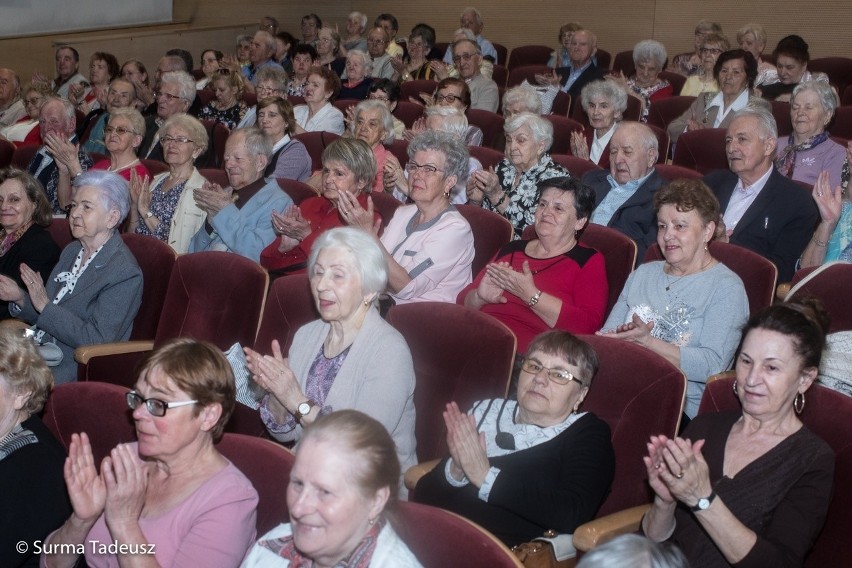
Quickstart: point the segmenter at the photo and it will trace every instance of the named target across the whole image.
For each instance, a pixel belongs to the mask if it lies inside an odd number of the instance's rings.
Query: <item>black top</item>
[[[43,282],[46,282],[59,258],[60,250],[46,229],[34,223],[9,250],[6,254],[0,257],[0,273],[13,279],[22,289],[27,290],[20,275],[20,265],[24,263],[34,270],[40,273]],[[8,303],[0,300],[0,319],[5,319],[9,317],[8,308]]]

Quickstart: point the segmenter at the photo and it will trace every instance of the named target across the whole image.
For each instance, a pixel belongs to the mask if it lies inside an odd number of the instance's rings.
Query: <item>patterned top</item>
[[[0,439],[0,461],[1,461],[19,449],[28,445],[38,443],[38,437],[31,431],[18,423],[4,438]]]
[[[198,118],[201,120],[212,120],[223,124],[230,129],[235,129],[248,111],[248,107],[244,101],[240,100],[236,105],[224,110],[219,110],[214,107],[212,102],[204,106],[199,113]]]
[[[539,196],[537,184],[541,181],[557,177],[570,177],[570,173],[560,165],[555,163],[548,153],[544,153],[539,159],[538,163],[522,174],[516,186],[513,187],[518,172],[514,166],[506,159],[501,160],[495,171],[500,185],[506,193],[508,204],[504,212],[499,212],[496,204],[492,204],[486,195],[483,200],[483,207],[506,217],[512,224],[515,230],[514,238],[519,239],[525,227],[534,223],[534,214]]]
[[[152,195],[149,210],[159,221],[156,231],[152,232],[145,222],[141,220],[138,224],[135,233],[143,235],[152,236],[167,243],[172,220],[180,198],[186,186],[188,179],[176,185],[167,191],[163,191],[163,187],[167,179],[167,175],[152,190]]]
[[[629,90],[639,96],[644,101],[642,112],[639,120],[643,123],[647,123],[651,102],[655,100],[669,97],[673,95],[673,87],[669,82],[663,79],[659,79],[657,83],[648,87],[640,87],[635,84],[635,78],[628,80],[628,86]]]

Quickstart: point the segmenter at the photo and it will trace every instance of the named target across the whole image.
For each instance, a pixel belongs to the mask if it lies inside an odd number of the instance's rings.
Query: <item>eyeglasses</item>
[[[405,168],[409,175],[409,176],[413,176],[416,172],[421,171],[428,177],[432,176],[439,172],[442,173],[446,173],[442,170],[440,170],[434,166],[430,164],[420,165],[413,161],[409,161],[406,165]]]
[[[128,129],[124,127],[120,127],[106,126],[104,129],[104,133],[108,135],[109,134],[116,133],[121,136],[126,135],[124,134],[130,133],[135,135],[139,133],[132,130]]]
[[[283,90],[272,87],[261,86],[257,86],[255,90],[259,93],[278,93],[283,92],[281,91]]]
[[[458,100],[461,100],[461,97],[452,94],[448,94],[442,95],[440,94],[436,96],[436,101],[440,103],[441,102],[446,102],[451,104]]]
[[[155,94],[156,98],[163,98],[170,102],[172,102],[179,99],[182,99],[182,97],[159,91],[158,90]]]
[[[722,50],[718,48],[709,48],[705,47],[700,49],[701,54],[702,53],[717,54],[721,54],[723,50]]]
[[[381,45],[386,43],[387,42],[383,39],[373,39],[366,42],[370,45]]]
[[[522,366],[522,370],[533,375],[538,375],[541,371],[546,371],[546,375],[548,379],[559,385],[566,385],[572,381],[577,381],[581,386],[585,386],[583,382],[568,371],[557,369],[546,368],[534,359],[524,359]]]
[[[126,401],[129,408],[135,410],[144,403],[148,412],[153,416],[158,417],[163,417],[168,409],[197,404],[198,400],[168,402],[154,398],[150,398],[146,399],[142,397],[135,391],[129,391],[126,395]]]
[[[27,105],[37,105],[43,101],[44,99],[41,97],[37,97],[35,98],[29,98],[23,99],[26,106]]]
[[[370,95],[368,100],[372,100],[384,102],[388,102],[390,99],[387,97]]]
[[[231,69],[230,69],[226,67],[222,67],[218,69],[214,72],[220,75],[224,75],[229,76],[231,73]]]
[[[160,137],[160,141],[162,145],[173,143],[181,144],[194,143],[194,141],[186,137],[182,136],[177,137],[169,136]]]
[[[454,63],[458,63],[461,61],[468,61],[472,58],[478,54],[474,53],[461,53],[463,54],[455,55],[452,58],[452,59]]]

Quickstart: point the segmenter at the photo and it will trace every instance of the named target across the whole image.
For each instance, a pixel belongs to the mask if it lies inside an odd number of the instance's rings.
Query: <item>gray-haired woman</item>
[[[573,155],[582,158],[587,159],[606,169],[610,166],[609,143],[615,131],[616,124],[621,121],[627,106],[627,93],[620,85],[612,81],[594,81],[585,86],[581,93],[581,104],[588,117],[590,126],[582,132],[571,132],[571,150]]]
[[[549,121],[531,113],[524,112],[514,116],[505,123],[504,130],[506,140],[505,157],[494,170],[479,170],[473,173],[468,180],[467,187],[468,200],[504,216],[511,222],[515,230],[515,238],[520,238],[525,227],[534,222],[534,213],[538,200],[538,182],[555,177],[570,177],[568,171],[553,161],[548,153],[553,139],[553,127]]]
[[[414,430],[415,418],[413,395],[415,380],[411,355],[403,337],[380,317],[376,305],[388,282],[388,267],[383,249],[371,235],[359,229],[347,227],[328,230],[316,239],[307,262],[311,289],[320,319],[305,325],[297,331],[286,360],[276,339],[272,341],[271,354],[264,355],[245,347],[249,370],[258,384],[269,392],[260,405],[261,416],[270,433],[280,441],[299,440],[304,427],[334,410],[353,409],[366,413],[382,423],[393,438],[403,471],[416,463]]]
[[[371,149],[374,155],[376,164],[376,175],[372,183],[373,191],[381,192],[384,188],[383,181],[383,174],[386,158],[390,153],[385,146],[394,143],[394,126],[392,114],[383,102],[375,100],[364,100],[357,105],[353,112],[353,119],[349,125],[352,136],[357,139],[363,140]]]
[[[372,61],[366,53],[359,50],[350,50],[347,56],[345,67],[345,78],[342,82],[339,97],[340,100],[362,100],[366,99],[373,81],[371,76],[372,70]]]
[[[667,53],[665,48],[661,43],[654,40],[643,40],[636,44],[633,50],[633,59],[635,66],[635,75],[628,80],[625,79],[623,74],[619,72],[619,76],[614,76],[616,81],[632,96],[639,98],[642,103],[642,109],[640,117],[641,122],[647,122],[650,107],[653,101],[673,96],[674,92],[672,86],[667,80],[659,78],[659,74],[663,69],[667,59]]]
[[[21,265],[21,276],[26,286],[24,290],[8,277],[0,276],[0,299],[10,302],[9,313],[33,326],[36,342],[53,343],[62,351],[55,359],[54,373],[57,384],[76,380],[77,366],[72,353],[78,346],[128,340],[141,300],[142,274],[133,256],[116,230],[128,213],[131,204],[127,182],[115,173],[93,170],[80,175],[74,180],[69,221],[75,240],[64,249],[49,279],[44,283],[40,275],[25,265]]]

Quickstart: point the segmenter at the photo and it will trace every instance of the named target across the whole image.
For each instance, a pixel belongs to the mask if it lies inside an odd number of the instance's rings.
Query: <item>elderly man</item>
[[[603,79],[607,71],[598,67],[594,58],[597,48],[595,34],[589,30],[577,30],[572,37],[568,53],[571,66],[555,69],[551,82],[556,79],[562,91],[571,95],[571,105],[572,109],[579,99],[584,86],[593,81]]]
[[[13,70],[6,68],[0,68],[0,128],[10,126],[26,115],[26,111],[21,96],[21,92],[20,80],[18,76]]]
[[[231,186],[224,189],[215,184],[209,183],[194,191],[195,202],[207,215],[205,223],[191,240],[189,251],[222,250],[236,253],[258,262],[262,249],[276,238],[271,221],[272,211],[282,212],[293,204],[292,199],[280,189],[275,179],[268,182],[262,177],[271,153],[271,146],[257,128],[235,130],[228,139],[225,146],[224,165]]]
[[[403,47],[396,43],[395,39],[399,30],[399,25],[396,17],[389,13],[382,13],[374,20],[374,26],[384,29],[388,37],[388,44],[386,48],[386,53],[392,57],[401,57],[405,54]]]
[[[598,170],[587,172],[581,180],[595,190],[596,206],[590,222],[618,230],[635,241],[638,248],[637,263],[642,263],[646,251],[656,240],[657,228],[653,197],[665,181],[653,167],[658,158],[658,140],[650,128],[638,122],[620,122],[610,141],[610,171]]]
[[[470,108],[486,110],[492,112],[496,112],[499,104],[499,91],[496,82],[483,76],[480,72],[480,65],[482,61],[482,56],[478,45],[472,41],[464,39],[454,42],[452,46],[453,54],[453,61],[459,73],[459,77],[467,83],[471,94],[471,103]]]
[[[60,97],[64,99],[68,99],[69,87],[73,84],[81,84],[88,89],[89,84],[85,77],[79,73],[79,53],[73,47],[67,46],[62,46],[56,49],[55,56],[56,77],[52,83],[52,90]]]
[[[163,152],[159,140],[158,131],[168,118],[178,113],[188,113],[196,92],[196,84],[194,78],[184,71],[171,71],[163,74],[161,78],[158,92],[156,114],[146,118],[146,133],[138,152],[139,157],[163,161]],[[196,163],[203,163],[201,155]]]
[[[386,51],[389,41],[389,37],[386,31],[381,27],[375,27],[369,32],[367,40],[368,48],[368,52],[372,60],[372,70],[371,75],[374,79],[391,78],[394,72],[390,55]]]
[[[499,63],[496,50],[491,42],[483,37],[481,33],[484,26],[484,22],[481,14],[478,9],[471,7],[466,7],[460,16],[460,27],[470,30],[474,35],[476,44],[479,48],[480,54],[484,57],[491,57],[494,63],[506,64],[506,61]],[[450,64],[453,62],[454,53],[451,45],[445,54],[443,59],[445,63]]]
[[[808,243],[819,220],[819,212],[809,192],[777,171],[774,166],[777,136],[777,124],[769,108],[759,104],[751,103],[737,112],[728,127],[726,138],[726,152],[730,169],[710,173],[703,179],[714,192],[720,203],[727,237],[730,242],[752,250],[772,261],[778,269],[779,282],[790,281],[795,271],[796,262]]]
[[[187,66],[186,60],[180,56],[173,53],[177,50],[169,50],[159,61],[154,73],[154,78],[153,87],[146,86],[140,81],[134,81],[134,86],[137,92],[137,96],[148,105],[141,113],[146,117],[154,115],[158,112],[158,101],[156,95],[160,88],[162,77],[165,73],[180,71],[187,73],[191,72],[192,68]],[[196,117],[202,106],[200,100],[193,94],[188,113]]]
[[[84,151],[107,154],[104,138],[104,129],[109,119],[109,113],[120,108],[134,108],[136,97],[136,91],[132,82],[119,77],[112,81],[107,92],[107,102],[106,109],[99,108],[92,111],[87,115],[80,129],[83,134],[88,128],[88,124],[95,121],[90,129],[88,137],[83,145]]]
[[[318,36],[318,31],[322,26],[322,22],[318,15],[313,13],[310,13],[302,18],[301,23],[301,27],[302,39],[301,43],[313,46],[315,49]]]
[[[259,70],[265,68],[284,69],[279,64],[274,61],[276,46],[275,37],[268,32],[260,30],[255,33],[251,43],[250,54],[250,65],[242,68],[242,75],[252,84],[250,90],[253,91],[256,84],[256,75]]]
[[[65,99],[50,97],[41,108],[39,116],[40,131],[44,144],[34,156],[26,169],[42,183],[54,214],[66,213],[71,201],[71,186],[61,187],[59,180],[60,169],[66,169],[70,157],[76,154],[83,171],[89,170],[93,163],[91,157],[77,146],[75,110],[73,105]]]

